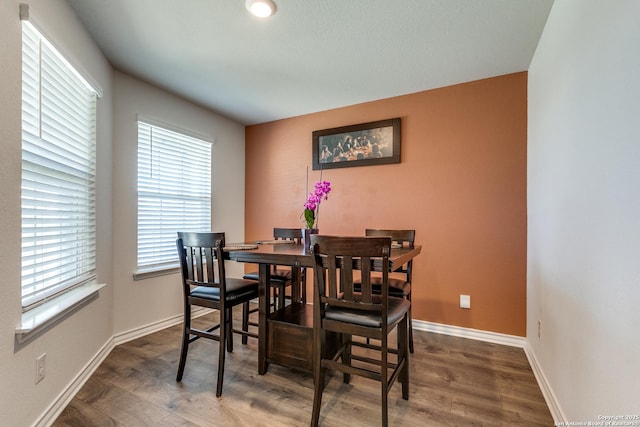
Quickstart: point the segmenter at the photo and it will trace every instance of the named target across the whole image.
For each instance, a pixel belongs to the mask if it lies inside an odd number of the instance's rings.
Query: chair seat
[[[271,282],[275,282],[282,283],[290,282],[292,278],[292,274],[290,269],[277,269],[275,272],[271,270]],[[251,272],[243,275],[243,279],[259,281],[259,272]]]
[[[226,281],[227,286],[226,295],[226,301],[229,302],[257,297],[258,297],[258,284],[256,281],[233,278],[227,278]],[[191,290],[190,295],[192,297],[212,300],[216,301],[220,301],[220,289],[214,287],[198,286]]]
[[[405,280],[393,278],[389,278],[388,282],[389,286],[389,295],[395,297],[405,297],[410,294],[411,288],[411,284]],[[372,292],[377,294],[381,294],[382,284],[382,277],[371,277],[372,287]],[[354,290],[359,292],[361,288],[361,283],[358,281],[354,281]]]
[[[367,327],[378,328],[382,327],[382,317],[380,313],[373,312],[369,313],[361,310],[357,310],[334,307],[327,307],[325,314],[325,319],[358,325]],[[389,297],[388,302],[388,307],[387,324],[390,325],[395,323],[401,319],[408,311],[410,307],[410,302],[403,298],[393,297]]]

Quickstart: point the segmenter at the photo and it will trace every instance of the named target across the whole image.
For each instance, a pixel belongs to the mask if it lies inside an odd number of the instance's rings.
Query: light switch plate
[[[35,381],[36,385],[38,383],[45,377],[46,373],[46,353],[44,353],[36,359],[36,376]]]

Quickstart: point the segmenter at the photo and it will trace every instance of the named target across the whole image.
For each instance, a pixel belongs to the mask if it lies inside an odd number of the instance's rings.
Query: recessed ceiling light
[[[245,5],[248,10],[255,16],[262,18],[268,17],[274,14],[276,10],[276,4],[271,0],[246,0]]]

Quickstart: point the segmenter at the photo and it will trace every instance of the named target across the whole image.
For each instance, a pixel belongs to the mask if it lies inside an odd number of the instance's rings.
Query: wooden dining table
[[[270,362],[285,366],[311,371],[313,348],[312,325],[313,319],[313,305],[298,302],[300,269],[306,267],[313,267],[313,254],[301,244],[258,244],[256,249],[228,250],[229,259],[239,262],[258,264],[259,269],[258,372],[261,376],[266,373]],[[291,304],[270,314],[269,287],[272,265],[289,266],[293,268],[294,286]],[[391,272],[407,263],[421,252],[421,246],[417,245],[412,248],[392,248],[389,259]],[[374,265],[374,269],[382,267]]]

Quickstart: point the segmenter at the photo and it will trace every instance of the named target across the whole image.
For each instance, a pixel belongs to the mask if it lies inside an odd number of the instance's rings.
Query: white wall
[[[0,384],[2,397],[0,401],[0,424],[8,426],[24,426],[33,424],[113,335],[112,290],[110,286],[102,289],[98,298],[22,346],[15,341],[15,329],[20,320],[20,245],[21,119],[21,24],[19,18],[19,3],[29,3],[30,14],[41,29],[73,64],[83,69],[104,90],[104,97],[98,101],[97,134],[97,172],[98,282],[112,284],[112,219],[111,215],[112,163],[112,128],[111,67],[90,39],[67,4],[61,0],[1,0],[0,5],[0,121],[0,234],[2,238],[0,248]],[[35,385],[35,358],[47,352],[47,375],[39,384]]]
[[[137,211],[137,114],[212,137],[215,141],[212,152],[212,227],[214,231],[224,231],[229,242],[244,241],[244,127],[232,121],[124,74],[116,72],[114,82],[115,93],[114,116],[114,286],[114,333],[119,334],[181,314],[183,310],[179,275],[175,274],[136,281],[132,278],[136,269]],[[242,266],[229,262],[228,275],[242,274]]]
[[[566,421],[599,421],[598,416],[619,415],[640,415],[640,308],[640,79],[640,1],[556,0],[529,70],[528,139],[528,337],[531,347]],[[537,334],[537,320],[543,321],[541,339]]]
[[[64,0],[1,0],[0,5],[0,145],[0,265],[0,403],[0,425],[21,427],[44,421],[59,407],[64,393],[82,377],[83,370],[111,345],[114,336],[162,322],[182,314],[182,308],[178,274],[134,282],[132,278],[136,259],[136,113],[212,136],[215,140],[213,151],[213,230],[226,232],[229,241],[242,241],[244,236],[244,129],[241,125],[112,69]],[[31,15],[45,33],[71,62],[87,73],[102,88],[103,96],[98,103],[97,136],[97,159],[98,281],[109,285],[100,291],[99,298],[69,315],[24,344],[17,344],[14,331],[20,320],[20,282],[21,82],[21,26],[19,18],[19,3],[29,3]],[[47,376],[39,384],[35,385],[35,358],[47,352]],[[229,274],[241,274],[243,266],[230,264]]]

